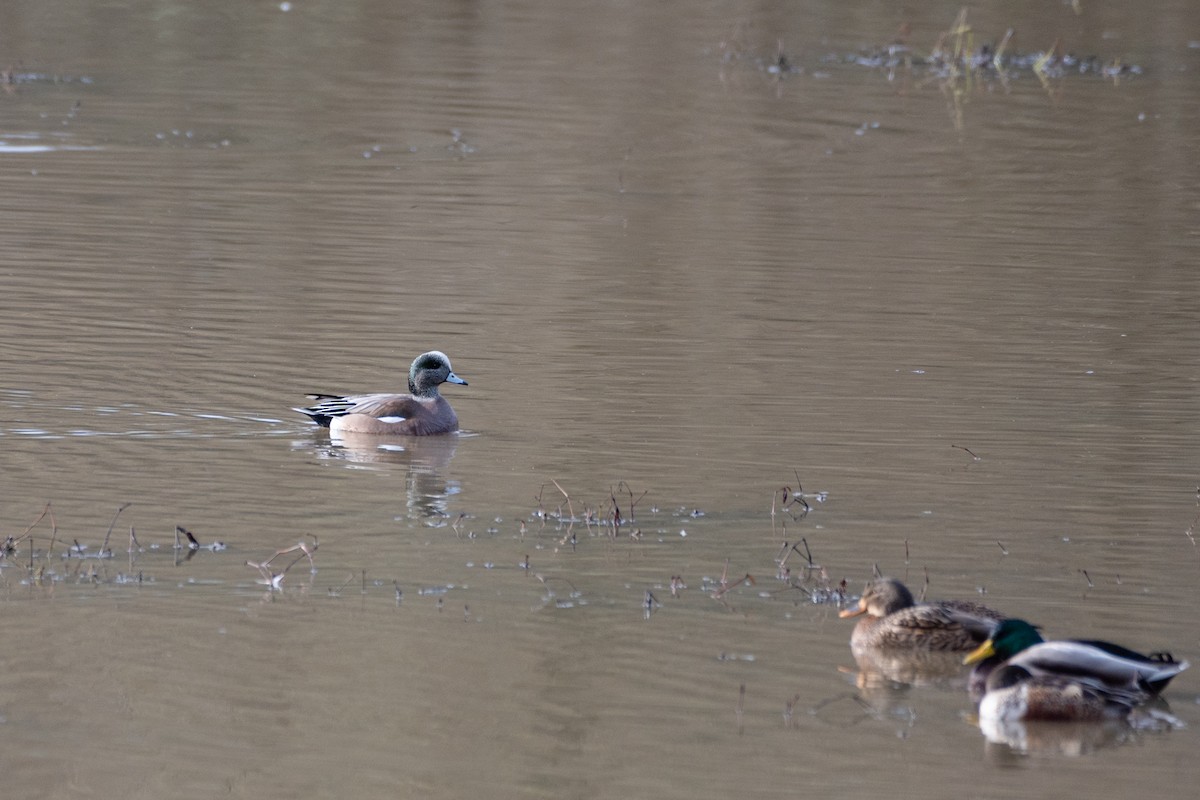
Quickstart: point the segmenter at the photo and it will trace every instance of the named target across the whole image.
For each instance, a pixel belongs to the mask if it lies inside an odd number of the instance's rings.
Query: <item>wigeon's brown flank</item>
[[[383,393],[347,396],[318,394],[307,395],[317,401],[311,407],[293,409],[307,416],[319,425],[329,428],[332,436],[344,433],[395,435],[436,435],[454,432],[459,428],[458,418],[450,404],[441,395],[438,387],[445,382],[467,385],[466,381],[456,375],[447,356],[438,350],[421,354],[413,361],[409,373],[409,394],[393,394]]]

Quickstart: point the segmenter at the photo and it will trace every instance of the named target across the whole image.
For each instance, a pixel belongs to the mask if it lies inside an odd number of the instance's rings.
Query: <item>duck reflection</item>
[[[960,690],[966,683],[960,655],[955,653],[920,651],[898,651],[875,648],[853,648],[853,654],[857,668],[854,679],[860,701],[881,716],[896,717],[911,713],[913,688],[930,688]]]
[[[1165,702],[1156,700],[1152,705],[1139,707],[1126,716],[1086,722],[1033,721],[979,718],[978,724],[985,738],[985,752],[988,758],[998,763],[1010,763],[1021,757],[1077,757],[1091,754],[1101,749],[1140,741],[1144,734],[1162,733],[1185,727],[1184,723],[1170,712]]]
[[[874,648],[854,648],[852,652],[859,670],[857,681],[860,688],[885,684],[899,684],[907,686],[965,686],[966,677],[961,655],[953,652],[913,651],[893,651]]]
[[[383,436],[375,434],[342,433],[332,437],[323,428],[313,439],[295,442],[292,448],[311,451],[320,460],[342,460],[357,468],[368,468],[372,465],[387,466],[403,466],[406,470],[405,487],[407,518],[419,520],[447,517],[447,498],[459,491],[457,483],[446,479],[445,474],[458,446],[461,437],[455,434],[439,436]]]
[[[1045,756],[1076,757],[1086,755],[1105,747],[1121,743],[1129,738],[1132,730],[1125,720],[1113,719],[1091,722],[1031,722],[981,718],[978,725],[986,740],[985,751],[990,759],[1002,763],[1016,756]]]

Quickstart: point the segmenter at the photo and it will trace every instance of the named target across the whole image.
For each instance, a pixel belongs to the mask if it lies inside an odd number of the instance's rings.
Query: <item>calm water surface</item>
[[[0,365],[0,524],[11,537],[52,509],[0,565],[5,654],[0,676],[0,762],[6,794],[25,797],[655,797],[897,794],[938,798],[1174,794],[1199,780],[1197,669],[1166,692],[1181,730],[1035,736],[1026,753],[986,742],[953,679],[909,686],[858,676],[836,606],[808,600],[823,578],[792,554],[794,588],[776,574],[782,545],[803,539],[828,580],[858,590],[875,564],[938,597],[976,597],[1042,624],[1049,636],[1098,635],[1198,661],[1200,421],[1197,247],[1200,15],[1185,3],[1000,4],[968,12],[979,44],[1016,29],[1015,50],[1065,49],[1137,67],[1135,74],[946,81],[922,68],[876,69],[846,60],[897,37],[926,52],[954,22],[959,4],[800,3],[776,10],[745,3],[510,6],[498,3],[92,4],[9,2],[0,13],[0,55],[13,76],[0,100]],[[465,430],[442,440],[334,444],[289,410],[308,392],[400,390],[413,355],[442,348],[471,386],[445,388]],[[301,555],[274,593],[247,563],[316,537],[315,574]],[[812,513],[770,515],[783,485],[807,491]],[[175,525],[222,549],[176,552]],[[630,521],[617,532],[598,524],[616,501]]]

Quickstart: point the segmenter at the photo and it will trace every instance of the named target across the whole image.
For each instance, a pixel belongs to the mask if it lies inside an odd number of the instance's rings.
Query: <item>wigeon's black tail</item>
[[[324,394],[308,394],[307,397],[317,401],[314,405],[306,408],[294,406],[294,410],[307,416],[315,423],[323,427],[329,427],[333,417],[344,415],[353,404],[343,396]]]

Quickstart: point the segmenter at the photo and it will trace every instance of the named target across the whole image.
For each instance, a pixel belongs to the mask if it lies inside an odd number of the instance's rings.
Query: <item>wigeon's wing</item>
[[[320,424],[327,426],[333,418],[354,414],[361,414],[377,418],[386,418],[407,419],[414,415],[419,408],[419,401],[410,395],[378,393],[376,394],[345,396],[320,394],[308,395],[316,401],[311,407],[294,409],[308,416]]]
[[[342,414],[361,414],[380,419],[388,419],[396,421],[411,418],[420,412],[421,408],[420,402],[411,395],[403,394],[373,394],[342,398],[350,404]]]
[[[321,426],[328,427],[334,417],[344,415],[353,404],[342,396],[326,394],[309,394],[308,397],[315,401],[310,407],[293,407],[293,410],[305,415]]]

